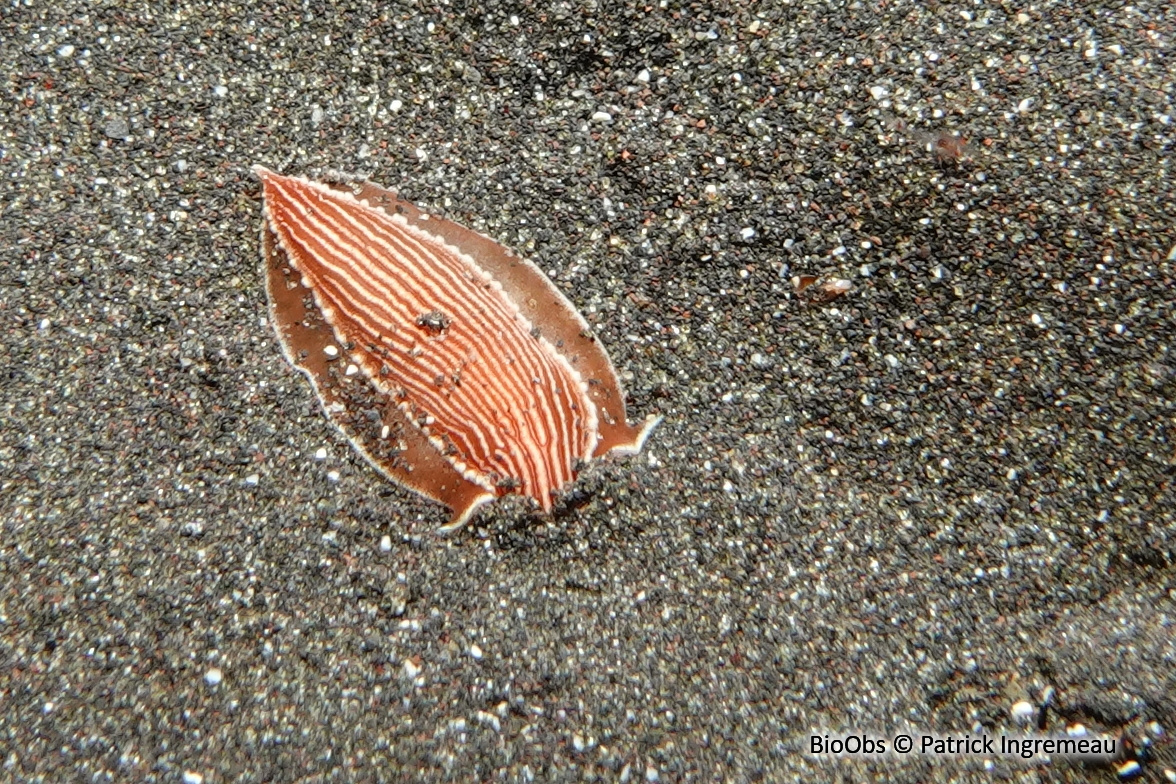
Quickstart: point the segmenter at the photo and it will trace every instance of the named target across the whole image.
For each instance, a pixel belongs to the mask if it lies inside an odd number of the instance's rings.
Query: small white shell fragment
[[[1134,760],[1128,760],[1119,766],[1116,770],[1117,776],[1121,779],[1131,778],[1140,773],[1141,767],[1138,761]]]
[[[415,679],[422,671],[423,667],[417,664],[411,659],[405,659],[403,663],[403,669],[405,676],[411,679]]]
[[[314,460],[323,460],[327,459],[328,453],[326,447],[320,447],[315,451],[314,456]]]
[[[470,656],[476,660],[481,660],[484,654],[481,648],[476,644],[472,644],[469,649]]]
[[[1014,721],[1021,723],[1027,723],[1032,720],[1036,713],[1036,708],[1028,701],[1022,700],[1013,704],[1011,711],[1011,715]]]
[[[209,686],[217,686],[223,681],[223,672],[218,668],[214,667],[205,672],[204,679]]]
[[[480,710],[475,713],[474,718],[479,723],[492,729],[496,732],[501,732],[501,724],[499,718],[492,713]]]
[[[484,235],[425,212],[373,183],[322,183],[279,175],[261,166],[253,168],[263,186],[265,227],[262,250],[271,318],[287,360],[308,378],[326,413],[359,452],[386,477],[451,509],[452,517],[440,532],[457,531],[483,506],[508,492],[526,496],[550,513],[554,494],[575,479],[582,464],[611,452],[636,454],[659,419],[628,425],[619,375],[583,318],[543,272]],[[497,422],[480,401],[488,389],[522,413],[518,429],[498,452],[489,449]],[[486,353],[496,361],[466,363],[458,359],[474,347],[501,347],[514,349]],[[291,229],[292,221],[318,238],[312,252],[302,252]],[[486,280],[491,286],[447,285],[451,280]],[[389,289],[384,278],[399,275],[411,283]],[[421,251],[401,256],[394,249],[404,245]],[[415,152],[423,160],[434,156],[424,146]],[[368,281],[372,269],[382,270],[379,281]],[[319,300],[324,291],[332,293],[329,307]],[[330,222],[316,205],[329,205]]]

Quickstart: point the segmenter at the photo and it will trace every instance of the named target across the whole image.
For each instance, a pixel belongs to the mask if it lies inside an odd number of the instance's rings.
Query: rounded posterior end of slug
[[[614,443],[606,444],[602,441],[597,450],[598,454],[615,454],[623,456],[632,456],[640,453],[653,431],[663,420],[663,416],[650,414],[640,426],[629,426],[625,428],[627,438],[615,441]]]
[[[436,530],[439,535],[447,535],[455,533],[461,530],[481,507],[495,500],[497,496],[492,493],[485,493],[474,497],[463,509],[455,509],[450,521]]]

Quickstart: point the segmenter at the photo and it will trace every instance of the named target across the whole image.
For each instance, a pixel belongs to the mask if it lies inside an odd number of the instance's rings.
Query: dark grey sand
[[[112,3],[6,3],[0,14],[0,249],[0,778],[16,781],[662,780],[1114,781],[1118,770],[978,756],[833,762],[804,755],[810,732],[1090,732],[1142,741],[1140,780],[1169,781],[1176,727],[1176,527],[1174,523],[1176,16],[1161,3],[874,3],[560,4],[542,13],[520,4],[323,5]],[[288,173],[361,172],[534,258],[594,324],[626,381],[632,417],[666,416],[642,456],[593,466],[556,519],[537,518],[519,498],[487,508],[460,536],[435,537],[446,512],[381,480],[325,420],[308,384],[285,363],[265,317],[254,162]],[[853,291],[828,303],[794,292],[793,275],[851,280]],[[962,160],[941,160],[925,148],[943,132],[971,140]]]

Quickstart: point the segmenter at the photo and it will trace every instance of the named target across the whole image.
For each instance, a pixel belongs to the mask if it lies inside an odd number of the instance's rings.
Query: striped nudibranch
[[[480,506],[510,491],[526,495],[550,512],[554,495],[575,478],[581,463],[609,453],[636,454],[660,418],[652,416],[639,425],[627,424],[623,393],[613,365],[579,313],[538,268],[493,241],[458,224],[424,212],[370,182],[321,183],[253,167],[264,188],[263,254],[271,317],[288,360],[311,381],[330,419],[374,466],[391,479],[453,510],[443,532],[460,529]]]

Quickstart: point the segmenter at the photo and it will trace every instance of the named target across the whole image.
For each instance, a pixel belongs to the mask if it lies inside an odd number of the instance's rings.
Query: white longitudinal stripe
[[[527,428],[529,438],[521,441],[532,450],[548,446],[549,457],[541,462],[571,463],[571,457],[550,453],[550,445],[577,441],[577,434],[562,412],[575,401],[552,399],[560,397],[556,390],[567,385],[567,379],[560,378],[555,364],[533,345],[534,338],[527,334],[517,315],[504,308],[505,296],[491,285],[491,292],[485,291],[485,285],[477,286],[471,278],[475,274],[451,248],[426,235],[417,238],[410,228],[369,207],[346,209],[338,203],[320,204],[324,220],[331,220],[335,229],[341,233],[351,230],[353,240],[380,244],[386,253],[368,256],[372,263],[384,268],[378,271],[368,269],[367,273],[383,273],[390,277],[401,271],[391,264],[420,273],[412,282],[430,290],[436,301],[464,297],[483,306],[482,331],[494,333],[510,347],[505,353],[519,360],[518,369],[513,362],[507,366],[521,388],[538,374],[543,384],[551,388],[551,398],[539,397],[537,411],[546,419],[544,431]],[[478,309],[467,307],[477,321]],[[527,424],[541,424],[533,418],[528,418]],[[344,225],[343,221],[351,221],[353,226]]]
[[[329,379],[323,377],[301,362],[301,352],[295,350],[296,342],[286,328],[289,314],[285,313],[282,301],[287,295],[279,292],[290,284],[283,276],[275,277],[270,266],[275,259],[273,243],[282,248],[276,225],[272,220],[268,200],[263,206],[265,224],[262,233],[263,258],[265,262],[266,288],[269,301],[268,310],[284,355],[291,365],[306,376],[325,411],[340,431],[367,462],[382,475],[425,496],[447,504],[455,511],[454,517],[440,531],[451,532],[465,525],[477,509],[496,498],[500,493],[494,485],[475,472],[452,460],[454,467],[465,479],[486,491],[466,502],[450,503],[442,484],[441,493],[429,485],[430,480],[418,481],[411,475],[412,467],[408,467],[408,473],[399,470],[396,464],[383,459],[370,449],[370,445],[335,418],[332,412],[341,405],[331,400],[335,396],[330,390]],[[385,424],[381,439],[388,438],[389,426]],[[254,170],[260,176],[264,173],[255,165]],[[286,251],[287,264],[294,265]]]
[[[538,432],[532,430],[530,443],[533,448],[537,448],[541,446],[549,446],[553,444],[558,443],[559,439],[554,439],[550,438],[551,432]],[[570,463],[572,456],[565,452],[562,456],[557,452],[549,455],[550,457],[555,459],[557,463],[567,465]],[[567,379],[554,379],[548,376],[548,384],[558,385],[559,389],[555,390],[554,394],[558,396],[558,392],[563,391],[562,388],[567,386]],[[538,369],[543,375],[548,375],[548,371],[552,368],[546,367],[542,363]],[[379,233],[378,227],[366,227],[370,233]],[[337,207],[337,205],[328,205],[319,203],[320,209],[323,208]],[[445,252],[444,248],[435,251],[429,247],[426,251],[435,252]],[[365,216],[358,212],[355,216],[356,220],[361,219]],[[547,484],[554,484],[550,480],[554,479],[554,477],[544,477],[548,480]],[[545,468],[553,468],[553,466],[539,462]],[[445,265],[436,265],[438,270],[443,270]],[[401,250],[398,248],[388,248],[393,252]],[[554,408],[558,412],[562,409],[561,405]],[[550,416],[550,410],[542,412]],[[549,431],[552,423],[549,423],[548,428]],[[341,228],[336,222],[336,228]],[[350,211],[347,217],[351,217]],[[517,330],[514,334],[518,335]]]
[[[419,315],[422,310],[430,306],[435,300],[429,302],[417,301],[414,308],[398,314],[404,321],[412,322],[414,312]],[[391,298],[366,287],[365,291],[360,294],[367,294],[366,299],[380,307],[386,307],[386,301]],[[346,247],[349,262],[355,262],[361,260],[366,255],[357,247]],[[401,287],[396,287],[400,292],[401,299],[406,300],[412,299],[412,295]],[[428,371],[428,377],[431,382],[434,375],[439,374],[442,368],[430,367]],[[443,356],[446,352],[446,347],[433,344],[430,348]],[[348,281],[358,286],[363,286],[363,282],[352,275]],[[385,278],[385,282],[391,286],[395,286],[395,282]],[[423,359],[423,355],[416,360],[418,364]],[[370,274],[373,270],[367,269],[366,273]],[[453,361],[460,364],[461,359]],[[339,242],[338,236],[334,241]],[[502,408],[506,408],[505,403]],[[468,355],[468,346],[466,352]]]
[[[520,359],[539,359],[538,364],[530,363],[529,372],[539,372],[543,377],[540,382],[552,387],[552,396],[559,398],[557,389],[567,385],[568,379],[559,377],[558,366],[542,349],[535,351],[529,325],[517,310],[504,307],[508,301],[498,284],[487,276],[474,262],[438,238],[407,225],[403,217],[387,215],[359,202],[340,200],[336,192],[327,192],[337,216],[351,221],[362,238],[382,245],[387,254],[376,257],[377,262],[398,259],[402,265],[414,270],[426,270],[432,274],[414,281],[429,286],[431,276],[444,286],[440,291],[430,286],[435,294],[449,293],[464,294],[472,301],[481,300],[497,307],[501,321],[486,326],[503,329],[502,339],[513,344]],[[549,399],[541,401],[540,411],[547,420],[545,432],[532,432],[532,443],[539,448],[546,448],[550,459],[560,464],[571,463],[576,455],[551,451],[553,447],[585,440],[565,414],[575,400],[566,400],[560,405]],[[479,296],[488,283],[495,296]],[[335,228],[343,230],[343,226],[337,223]],[[475,274],[480,280],[472,280]]]
[[[332,312],[331,323],[336,324],[344,317],[336,314],[347,312],[349,320],[354,322],[370,335],[384,337],[383,333],[392,331],[389,327],[390,318],[357,301],[355,296],[363,296],[369,304],[386,307],[384,300],[376,302],[371,291],[347,293],[339,289],[355,285],[352,279],[326,279],[315,269],[306,269],[305,273],[313,278],[313,291],[320,308]],[[313,267],[312,259],[324,253],[325,249],[308,247],[307,238],[317,238],[318,226],[301,223],[297,216],[291,215],[281,223],[288,233],[285,238],[290,244],[286,251],[293,257],[302,260],[301,267]],[[445,374],[445,369],[431,363],[432,354],[422,353],[404,372],[397,374],[397,381],[418,397],[431,385],[432,379]],[[390,357],[376,358],[364,363],[364,371],[383,392],[392,392],[379,378],[379,366],[383,364],[400,365],[403,359],[395,354]],[[437,407],[440,413],[450,419],[460,419],[460,413],[446,402],[440,402]],[[392,317],[411,324],[412,313],[421,310],[409,308]],[[393,346],[404,354],[412,348],[412,344],[403,347]],[[489,454],[491,447],[482,440],[481,450]],[[360,348],[368,341],[353,341]],[[341,336],[344,343],[354,336]]]
[[[546,450],[550,460],[560,465],[572,465],[579,452],[578,446],[586,442],[586,433],[577,429],[575,410],[583,409],[588,397],[578,374],[564,362],[551,346],[531,334],[531,325],[508,299],[501,286],[476,267],[476,263],[439,239],[408,225],[402,217],[394,216],[392,222],[404,230],[403,236],[397,236],[413,254],[413,259],[425,259],[420,263],[427,264],[428,259],[448,256],[452,257],[451,267],[472,266],[480,276],[483,286],[488,283],[493,294],[490,298],[496,305],[511,307],[500,314],[504,321],[513,322],[517,328],[506,332],[507,339],[512,338],[520,356],[538,359],[537,370],[541,375],[540,383],[550,388],[550,397],[541,399],[540,413],[544,416],[544,430],[532,434],[537,446]],[[463,274],[457,286],[467,283]],[[446,265],[438,265],[439,271],[444,271]]]
[[[380,334],[379,323],[387,318],[372,314],[377,323],[364,324],[360,313],[371,314],[349,298],[331,291],[341,280],[327,281],[313,266],[317,263],[327,269],[322,263],[314,260],[327,252],[325,247],[315,248],[311,244],[319,238],[315,231],[320,227],[299,223],[296,216],[287,215],[285,220],[279,219],[278,224],[286,229],[289,245],[287,249],[293,260],[301,259],[302,273],[312,278],[312,292],[329,323],[342,328],[343,313],[349,314],[345,318],[354,323],[366,333]],[[412,399],[431,398],[430,380],[442,372],[440,368],[432,367],[421,373],[426,355],[423,353],[410,364],[401,367],[401,356],[386,358],[384,362],[397,369],[396,380],[408,390]],[[453,420],[461,420],[461,412],[444,402],[424,407]],[[378,388],[385,386],[379,381],[378,360],[364,370]],[[343,343],[351,340],[353,336],[345,334],[338,336]],[[412,417],[420,416],[409,410],[405,411]],[[410,315],[407,311],[403,316],[407,321]],[[361,346],[363,341],[352,341]],[[466,455],[477,455],[467,451]],[[490,446],[483,444],[488,451]],[[380,391],[391,392],[385,388]]]
[[[516,329],[504,328],[506,339],[512,338],[517,350],[511,353],[524,364],[522,371],[539,374],[523,380],[524,385],[545,393],[531,398],[539,404],[532,409],[532,416],[525,421],[531,425],[529,443],[543,454],[548,467],[567,466],[569,472],[577,455],[573,450],[586,441],[585,433],[577,428],[576,418],[583,427],[583,417],[577,417],[575,411],[585,409],[586,395],[576,371],[559,363],[561,358],[530,335],[530,325],[517,313],[517,309],[500,314],[504,320],[514,320]],[[422,244],[427,241],[436,245],[435,239],[406,226],[407,232],[406,240],[416,240],[422,242],[421,253],[453,253],[446,245],[436,249]],[[494,295],[490,299],[496,304],[509,302],[497,282],[491,282],[490,287]]]
[[[573,391],[582,392],[582,383],[573,369],[569,367],[559,368],[565,372],[556,372],[554,367],[547,361],[549,357],[538,356],[525,350],[529,346],[523,344],[517,358],[520,362],[529,354],[532,360],[539,360],[538,364],[522,370],[533,372],[538,371],[541,376],[545,376],[545,384],[523,384],[521,389],[526,390],[530,387],[529,400],[540,402],[539,411],[532,406],[528,408],[532,411],[532,416],[523,418],[525,423],[534,426],[525,434],[520,432],[516,422],[516,436],[521,441],[519,445],[531,452],[531,456],[534,461],[534,469],[530,473],[535,481],[527,483],[534,485],[528,488],[546,508],[547,494],[544,490],[557,488],[570,478],[573,466],[571,464],[576,455],[572,450],[580,451],[576,447],[585,448],[590,451],[592,445],[590,436],[586,436],[582,433],[575,433],[576,428],[571,424],[570,415],[565,416],[565,407],[559,403],[573,404],[578,407],[581,426],[587,418],[586,414],[595,414],[595,411],[585,406],[585,402],[591,405],[590,401],[585,401],[585,396],[576,401],[574,395],[569,401],[568,396]],[[317,201],[320,209],[315,216],[306,215],[300,204],[295,209],[304,213],[302,217],[309,221],[311,225],[305,225],[298,227],[310,231],[310,242],[303,248],[303,252],[312,259],[316,254],[309,245],[315,241],[315,230],[325,228],[318,224],[327,218],[321,214],[321,208],[328,205],[323,203],[325,200],[320,197]],[[409,266],[409,262],[403,258],[410,255],[416,257],[421,253],[435,255],[446,252],[457,255],[448,245],[442,245],[439,249],[432,247],[418,247],[415,253],[407,254],[403,248],[399,249],[394,254],[402,266]],[[370,323],[365,324],[357,322],[357,326],[362,328],[378,341],[392,342],[382,333],[395,331],[386,327],[383,331],[375,325]],[[337,222],[340,213],[346,218],[351,218],[350,212],[343,212],[343,208],[335,202],[327,202],[332,209],[334,220],[329,221],[336,230],[344,228]],[[357,295],[362,296],[366,299],[373,295],[379,298],[379,293],[368,290],[362,292],[356,291],[346,298],[348,307],[339,308],[347,313],[353,303],[358,308],[359,304],[351,298]],[[390,221],[387,215],[362,206],[352,198],[356,210],[367,210],[358,214],[361,217],[370,219],[372,213],[385,221]],[[360,226],[359,230],[367,229],[373,233],[386,234],[392,234],[387,225],[381,225],[377,219],[376,226]],[[512,325],[513,329],[499,329],[498,338],[518,337],[520,331],[517,323]],[[411,232],[405,232],[411,239],[422,243],[428,241],[430,246],[438,244],[436,240],[429,235],[420,233],[424,238],[412,236]],[[325,257],[322,261],[314,259],[324,267],[331,267],[335,266],[326,263],[326,259],[335,258],[340,254],[327,252],[323,249],[319,253],[324,253]],[[463,274],[459,275],[457,281],[444,281],[452,283],[460,281],[469,286],[469,271],[463,270]],[[442,266],[441,268],[425,266],[427,272],[451,271]],[[516,323],[519,319],[513,314],[501,312],[495,315],[509,319],[514,315]],[[388,300],[384,299],[376,303],[387,311]],[[432,389],[426,386],[424,391],[430,398],[443,396],[432,395]],[[339,243],[338,231],[332,244],[340,244],[349,245],[353,243]],[[419,257],[411,259],[417,267],[422,266]],[[454,431],[455,436],[459,432],[468,432],[469,428],[459,428]],[[288,201],[296,205],[299,199],[287,196]],[[370,258],[369,254],[361,251],[357,256]],[[498,452],[502,450],[487,450],[484,454],[488,456],[494,452]],[[538,390],[535,386],[548,386],[548,390]],[[543,415],[543,420],[536,420],[534,414],[539,414]],[[450,267],[457,267],[451,260],[447,259]],[[385,277],[392,270],[384,269],[385,274],[379,277]],[[411,319],[412,312],[401,314]],[[494,297],[490,297],[490,303],[497,305]],[[540,394],[536,396],[536,392],[545,392],[551,396]],[[387,238],[382,238],[385,245],[389,244]],[[369,269],[364,271],[370,274],[376,270]],[[533,472],[536,468],[543,476]],[[395,235],[393,239],[405,239]],[[355,277],[353,273],[348,273],[348,277]],[[414,284],[419,284],[421,280],[415,280]],[[363,238],[370,241],[370,235]],[[523,471],[523,478],[528,478]],[[423,380],[429,382],[432,378]],[[348,209],[353,205],[347,204]],[[483,297],[476,298],[484,301]],[[541,454],[534,454],[537,450]],[[386,250],[393,251],[392,247]],[[417,303],[422,306],[426,303]],[[343,294],[341,289],[338,294]],[[533,460],[527,460],[529,464]],[[475,264],[474,269],[478,270]]]
[[[421,361],[427,354],[423,353],[405,368],[400,380],[415,393],[415,399],[422,401],[421,408],[437,417],[443,417],[448,407],[434,397],[432,384],[436,367],[425,373],[420,372]],[[349,318],[355,322],[356,305],[352,302],[341,304],[344,297],[333,295],[331,291],[337,284],[344,283],[338,276],[339,270],[321,264],[324,271],[336,273],[329,279],[324,277],[316,270],[308,269],[308,274],[316,278],[316,287],[319,294],[335,300],[339,312],[347,313]],[[527,478],[536,476],[539,483],[546,480],[539,476],[536,472],[542,470],[539,466],[532,465],[527,454],[522,458],[527,461],[528,466],[521,466],[513,462],[507,462],[504,473]],[[455,422],[464,425],[469,418],[468,412],[454,412],[455,416],[447,417],[449,425]],[[349,260],[353,261],[363,255],[359,248],[350,248]],[[309,253],[311,256],[327,254],[332,249],[325,247]],[[301,241],[320,240],[321,233],[311,233],[308,239],[296,238]],[[461,429],[455,428],[450,429],[451,434],[469,432],[470,428]],[[352,285],[363,286],[358,282],[349,277],[347,282]],[[476,409],[479,401],[475,398],[471,403]],[[321,229],[318,225],[311,225],[310,230]],[[474,460],[488,469],[484,462]],[[378,297],[378,293],[372,292],[372,298]],[[504,466],[494,466],[494,468],[501,470]],[[418,384],[411,382],[419,378]],[[476,453],[470,455],[476,458]],[[432,348],[438,348],[435,344]]]
[[[455,272],[454,268],[461,269],[461,274],[447,281],[450,289],[465,287],[470,295],[476,299],[480,291],[469,291],[470,270],[462,269],[454,251],[447,246],[439,244],[431,236],[415,237],[410,230],[407,237],[402,237],[380,220],[387,221],[386,215],[364,208],[346,209],[336,201],[339,197],[332,192],[333,199],[324,199],[318,203],[320,217],[332,222],[337,230],[345,232],[350,228],[344,223],[349,220],[360,224],[356,229],[365,233],[360,237],[351,237],[358,241],[383,239],[386,251],[393,257],[402,258],[405,248],[403,244],[390,245],[388,241],[417,240],[429,243],[429,247],[416,247],[417,252],[409,261],[415,268],[438,273]],[[556,447],[578,440],[575,433],[567,428],[568,422],[563,415],[564,405],[553,405],[557,401],[540,396],[537,401],[541,404],[532,413],[541,414],[547,419],[546,427],[536,429],[535,425],[543,425],[532,418],[523,421],[530,426],[525,434],[530,437],[519,440],[535,458],[531,462],[541,470],[553,469],[552,461],[559,465],[570,466],[574,456],[566,451],[562,453]],[[541,360],[537,366],[532,362],[526,370],[541,374],[546,385],[552,387],[551,394],[558,398],[568,384],[568,378],[552,378],[553,368],[539,352],[539,356],[526,350],[535,348],[528,342],[511,353],[521,360],[528,358]],[[512,337],[530,340],[518,327],[500,331],[500,337],[508,339]],[[554,477],[548,476],[546,484],[558,484]],[[515,314],[499,312],[500,316],[509,319]],[[553,410],[560,421],[558,425],[552,419]],[[499,304],[496,297],[490,297],[490,304]],[[377,257],[376,262],[387,260],[388,256]],[[535,454],[536,450],[548,453],[542,456]],[[569,406],[575,401],[563,401]],[[423,283],[419,276],[415,283]],[[349,203],[345,207],[352,208],[353,204]],[[565,431],[557,435],[559,429]],[[558,435],[566,436],[562,440]]]

